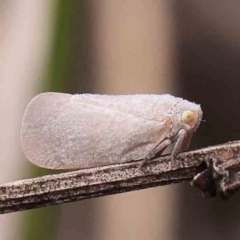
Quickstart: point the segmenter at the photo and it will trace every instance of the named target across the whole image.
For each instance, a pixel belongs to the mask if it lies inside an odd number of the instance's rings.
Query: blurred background
[[[240,13],[240,1],[158,0],[90,0],[86,1],[60,0],[0,0],[0,107],[1,111],[0,126],[0,183],[52,173],[35,167],[25,159],[21,151],[19,137],[22,114],[29,100],[38,93],[46,91],[53,91],[73,93],[94,93],[117,94],[150,93],[160,94],[169,93],[201,104],[205,119],[193,139],[189,148],[193,149],[225,142],[240,139],[240,115],[239,111],[240,101]],[[185,183],[117,195],[41,209],[9,214],[0,216],[0,239],[7,240],[50,240],[81,239],[85,240],[122,239],[154,240],[207,239],[240,239],[240,214],[239,193],[227,201],[212,199],[204,200],[196,189]]]

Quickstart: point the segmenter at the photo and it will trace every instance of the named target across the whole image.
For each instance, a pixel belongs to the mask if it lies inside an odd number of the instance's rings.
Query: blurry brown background
[[[0,165],[0,179],[1,183],[43,174],[49,174],[53,172],[41,170],[27,162],[20,149],[19,135],[22,114],[29,100],[38,93],[45,91],[56,91],[74,93],[84,92],[114,94],[149,93],[161,94],[170,93],[201,104],[206,122],[203,122],[194,137],[190,147],[192,149],[238,139],[240,138],[240,115],[238,111],[240,104],[240,28],[240,4],[236,1],[209,1],[188,0],[184,1],[162,0],[90,0],[86,1],[62,0],[0,0],[0,108],[1,112],[0,125]],[[240,239],[240,216],[239,193],[227,201],[217,199],[203,200],[200,194],[187,183],[122,194],[58,206],[0,216],[0,239],[8,240],[19,239],[30,240],[47,239],[70,240],[135,239],[144,240],[167,239],[172,240],[187,239]]]

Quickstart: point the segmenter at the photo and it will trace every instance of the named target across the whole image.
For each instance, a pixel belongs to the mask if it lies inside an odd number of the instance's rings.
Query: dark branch
[[[222,159],[227,153],[236,151],[239,155],[240,149],[240,141],[192,151],[180,154],[177,158],[174,166],[170,170],[170,160],[169,156],[161,157],[151,161],[141,170],[138,169],[139,162],[134,162],[114,165],[96,168],[87,169],[35,178],[0,185],[0,213],[6,213],[58,204],[108,195],[164,185],[192,180],[194,176],[206,169],[206,166],[210,166],[211,159]],[[205,167],[203,170],[203,164]]]

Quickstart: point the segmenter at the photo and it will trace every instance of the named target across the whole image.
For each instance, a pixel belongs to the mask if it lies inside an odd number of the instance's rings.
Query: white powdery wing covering
[[[34,98],[29,104],[24,114],[22,128],[22,147],[27,158],[35,164],[42,167],[58,169],[63,168],[86,168],[94,166],[98,166],[144,158],[155,146],[160,141],[165,138],[171,129],[171,120],[168,116],[170,108],[182,99],[173,97],[169,95],[132,95],[114,96],[83,94],[84,95],[74,95],[58,93],[43,93]]]
[[[170,112],[173,107],[179,102],[183,101],[183,99],[172,96],[168,94],[159,95],[149,94],[122,95],[109,95],[87,94],[83,94],[79,95],[73,95],[72,102],[77,102],[81,104],[86,103],[84,104],[89,104],[93,106],[102,108],[103,109],[107,109],[136,116],[137,117],[144,118],[155,121],[162,122],[165,118]]]

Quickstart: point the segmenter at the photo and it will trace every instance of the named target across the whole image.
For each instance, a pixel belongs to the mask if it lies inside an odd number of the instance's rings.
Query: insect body
[[[187,149],[193,133],[198,127],[202,118],[202,111],[199,105],[167,94],[163,95],[149,95],[145,94],[127,95],[103,95],[85,94],[75,95],[60,93],[42,93],[31,100],[24,113],[21,132],[21,142],[23,151],[28,159],[33,163],[44,168],[57,169],[76,169],[113,164],[143,159],[142,165],[147,160],[162,153],[169,145],[175,143],[171,156],[173,161],[178,153]]]

